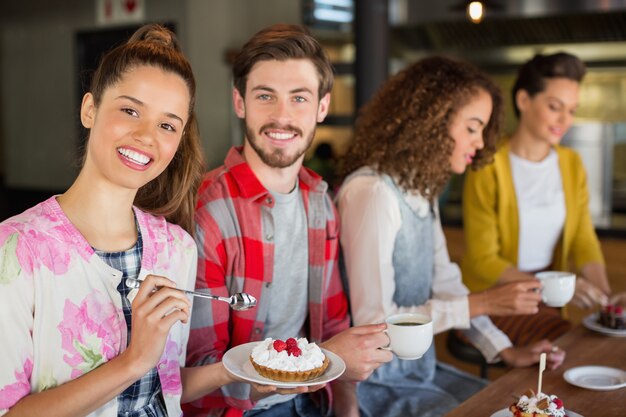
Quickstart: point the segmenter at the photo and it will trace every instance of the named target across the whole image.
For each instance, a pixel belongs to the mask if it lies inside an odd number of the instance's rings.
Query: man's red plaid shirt
[[[242,156],[240,148],[232,148],[227,155],[224,165],[208,173],[200,188],[196,214],[196,240],[198,244],[198,269],[196,289],[223,296],[246,291],[258,300],[257,307],[246,311],[231,311],[227,304],[198,300],[194,301],[188,350],[187,363],[191,366],[219,362],[227,349],[244,343],[261,340],[268,311],[274,265],[273,223],[280,220],[272,218],[273,197],[262,185]],[[347,300],[342,287],[338,271],[339,229],[336,210],[326,191],[327,185],[312,171],[302,168],[299,173],[299,184],[308,220],[309,265],[308,312],[308,339],[319,343],[349,327]],[[240,415],[242,410],[254,405],[249,401],[249,385],[237,383],[229,385],[187,406],[185,416],[229,415]]]

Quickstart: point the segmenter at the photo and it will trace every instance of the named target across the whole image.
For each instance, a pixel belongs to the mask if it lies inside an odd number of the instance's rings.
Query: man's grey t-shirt
[[[274,268],[270,299],[270,307],[265,325],[265,336],[283,340],[300,335],[307,315],[308,305],[308,247],[307,220],[301,193],[297,185],[289,194],[271,193],[276,201],[272,211],[274,222]]]
[[[272,238],[274,245],[274,266],[273,277],[270,295],[270,307],[266,319],[264,337],[284,340],[288,338],[302,336],[304,323],[308,313],[308,231],[306,214],[302,197],[298,185],[289,194],[271,193],[275,201],[272,211],[274,226],[274,234]],[[290,400],[296,395],[273,395],[260,400],[254,408],[268,408],[276,404]]]

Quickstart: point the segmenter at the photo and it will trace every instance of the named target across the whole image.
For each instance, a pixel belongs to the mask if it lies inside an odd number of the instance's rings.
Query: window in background
[[[342,32],[351,32],[354,13],[354,0],[302,0],[303,12],[303,20],[306,25],[314,29],[331,30]]]

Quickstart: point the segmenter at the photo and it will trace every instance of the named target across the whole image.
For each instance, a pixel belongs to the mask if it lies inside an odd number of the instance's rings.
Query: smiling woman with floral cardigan
[[[15,416],[181,416],[181,400],[192,399],[231,381],[221,365],[184,369],[191,301],[172,287],[193,288],[197,263],[197,250],[190,234],[195,195],[204,168],[194,117],[195,82],[190,66],[172,32],[154,24],[139,29],[128,42],[105,55],[81,104],[81,121],[89,132],[82,168],[76,181],[64,194],[53,197],[0,224],[0,333],[4,336],[0,348],[0,415]],[[125,283],[128,277],[145,280],[138,291]]]

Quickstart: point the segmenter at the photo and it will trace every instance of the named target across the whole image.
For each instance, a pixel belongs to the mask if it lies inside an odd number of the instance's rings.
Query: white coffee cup
[[[574,273],[557,271],[546,271],[535,274],[535,277],[541,281],[542,285],[542,300],[547,306],[554,307],[561,307],[567,304],[573,297],[575,290],[576,275]]]
[[[390,344],[388,348],[400,359],[420,359],[432,344],[433,334],[432,320],[429,316],[417,313],[401,313],[387,317],[385,321],[387,325],[386,331],[390,340]]]

